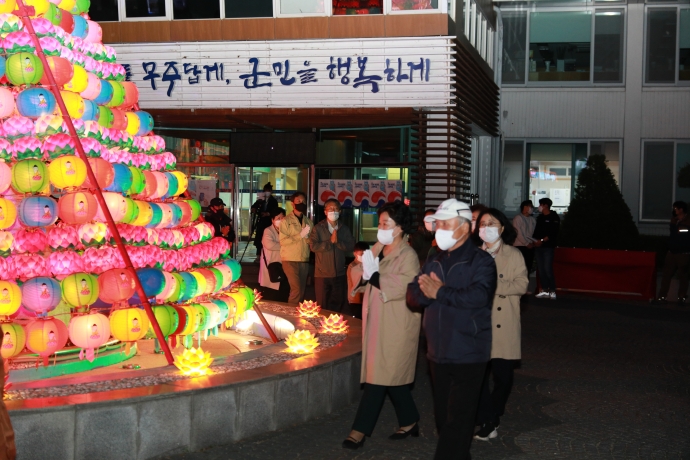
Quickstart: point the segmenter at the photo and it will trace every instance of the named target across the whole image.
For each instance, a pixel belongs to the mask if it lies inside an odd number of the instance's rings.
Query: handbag
[[[285,275],[282,266],[282,262],[273,262],[269,264],[268,263],[265,256],[265,253],[262,249],[262,254],[263,258],[268,270],[269,278],[272,283],[279,283],[284,279]]]

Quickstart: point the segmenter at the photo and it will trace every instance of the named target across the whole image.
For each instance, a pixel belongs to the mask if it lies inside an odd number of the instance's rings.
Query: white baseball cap
[[[472,220],[472,213],[469,206],[466,203],[453,198],[444,201],[440,204],[435,213],[435,214],[424,217],[424,222],[432,222],[436,220],[448,220],[455,217],[462,217],[468,220]]]

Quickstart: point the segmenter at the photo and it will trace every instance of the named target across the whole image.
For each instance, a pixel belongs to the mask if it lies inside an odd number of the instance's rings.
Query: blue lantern
[[[83,99],[85,106],[84,114],[81,119],[83,121],[96,121],[97,123],[100,113],[98,106],[93,100]]]
[[[176,204],[174,203],[170,203],[169,205],[171,209],[172,213],[172,217],[171,226],[172,227],[174,228],[178,226],[180,221],[182,217],[182,211],[180,207]]]
[[[98,96],[94,100],[95,103],[99,105],[105,105],[110,102],[113,96],[113,86],[106,80],[101,80],[101,90]]]
[[[4,76],[6,69],[6,61],[5,57],[1,56],[0,57],[0,77],[1,79],[3,75]]]
[[[55,223],[58,216],[58,209],[57,202],[53,199],[49,197],[37,196],[30,196],[24,198],[21,202],[18,209],[18,213],[21,223],[29,227],[45,227]]]
[[[150,223],[146,225],[146,228],[155,228],[161,222],[163,214],[162,208],[157,204],[152,202],[148,204],[152,207],[152,218]]]
[[[154,125],[154,121],[152,116],[148,112],[142,111],[135,111],[134,113],[139,117],[140,123],[139,131],[137,132],[137,136],[143,136],[149,133],[153,130]]]
[[[45,316],[50,311],[54,310],[61,300],[61,288],[59,283],[54,279],[47,277],[38,277],[27,280],[21,287],[22,293],[22,302],[25,307],[41,316]]]
[[[196,296],[196,292],[198,288],[198,284],[195,277],[191,274],[187,272],[179,272],[179,274],[182,278],[184,282],[184,292],[180,291],[180,299],[178,300],[184,301],[192,299]]]
[[[168,188],[167,192],[163,195],[163,199],[171,198],[171,197],[176,195],[179,188],[179,183],[177,178],[174,174],[167,172],[164,173],[168,181]]]
[[[162,293],[165,285],[165,276],[161,270],[153,268],[141,268],[136,270],[137,274],[139,278],[145,293],[148,298],[154,297]]]
[[[113,182],[110,186],[104,188],[104,190],[113,192],[122,193],[127,192],[131,188],[133,179],[132,173],[130,169],[125,165],[120,163],[113,163],[114,173],[115,171]]]
[[[74,21],[74,28],[71,35],[84,39],[88,34],[88,24],[86,20],[82,16],[78,15],[73,15]]]
[[[50,90],[40,87],[26,89],[19,93],[16,100],[16,105],[20,114],[26,117],[33,118],[37,118],[43,115],[51,114],[55,111],[56,101]]]

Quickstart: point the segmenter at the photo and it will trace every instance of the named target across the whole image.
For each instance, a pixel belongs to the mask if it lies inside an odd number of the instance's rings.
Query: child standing
[[[355,260],[349,264],[347,271],[348,291],[349,312],[358,319],[362,319],[362,305],[363,293],[361,292],[353,293],[354,289],[359,285],[362,278],[363,271],[362,264],[362,256],[364,252],[370,248],[367,242],[357,242],[354,247],[354,252]]]

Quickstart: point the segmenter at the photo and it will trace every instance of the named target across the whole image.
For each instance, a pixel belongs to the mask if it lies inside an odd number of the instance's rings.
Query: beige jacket
[[[519,250],[513,247],[503,244],[496,254],[495,260],[497,271],[497,283],[492,310],[492,343],[491,358],[498,358],[514,360],[521,359],[521,331],[520,308],[520,297],[526,293],[529,281],[525,264],[523,257]]]
[[[280,252],[281,248],[278,231],[273,224],[272,224],[263,231],[262,242],[263,252],[260,257],[260,269],[258,279],[260,285],[267,288],[277,290],[281,287],[279,282],[275,283],[271,282],[268,270],[268,264],[276,262],[281,262],[281,257]]]
[[[301,225],[294,213],[290,213],[281,221],[280,228],[280,255],[282,261],[299,262],[308,262],[310,253],[309,242],[309,234],[304,238],[300,237],[300,233],[305,226],[309,226],[313,230],[313,222],[304,214]]]
[[[368,283],[365,289],[362,314],[363,336],[361,382],[386,386],[398,386],[412,383],[414,381],[422,314],[413,312],[407,307],[406,300],[407,286],[419,272],[419,260],[416,253],[405,240],[391,253],[380,260],[379,277],[380,290]],[[383,247],[378,242],[371,250],[377,258]]]

